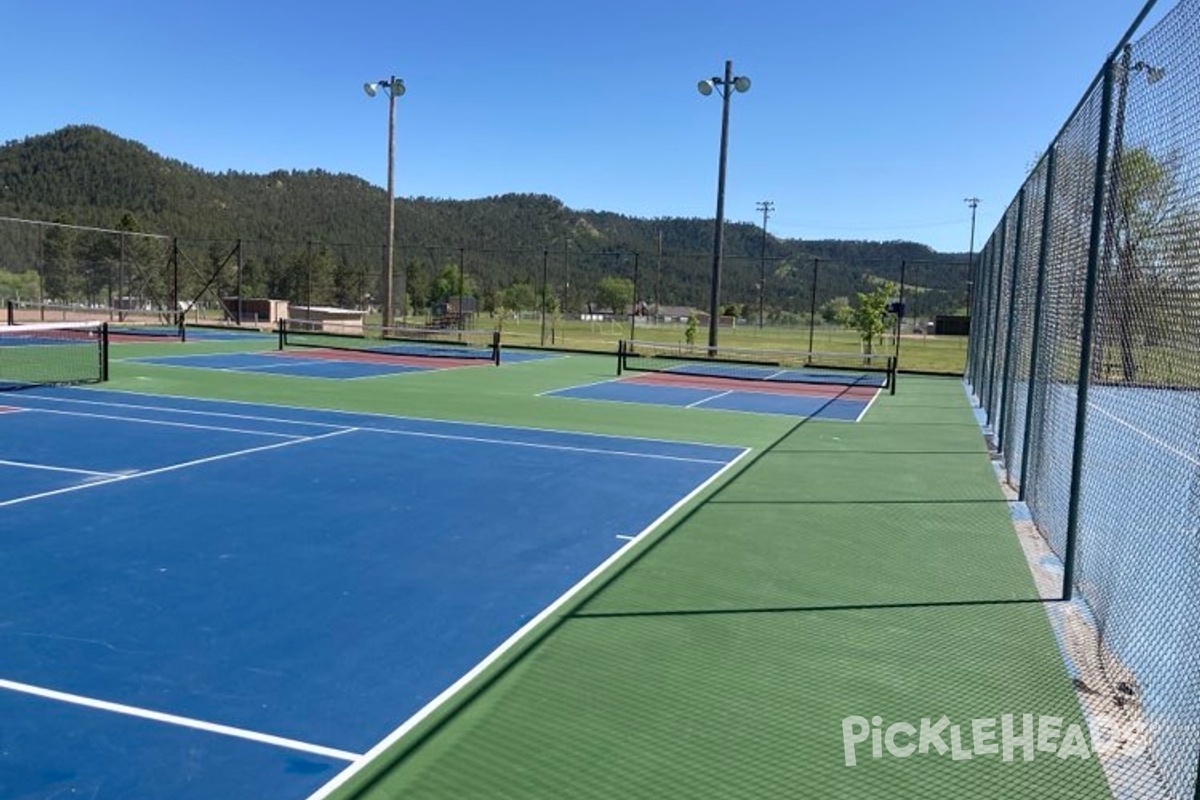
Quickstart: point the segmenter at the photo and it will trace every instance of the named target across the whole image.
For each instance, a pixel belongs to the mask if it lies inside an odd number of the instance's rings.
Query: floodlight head
[[[736,91],[741,92],[745,92],[750,88],[751,82],[749,78],[744,76],[735,78],[733,84]]]
[[[363,87],[366,94],[370,97],[374,97],[377,92],[377,84],[372,82],[366,82]]]
[[[714,89],[712,80],[705,79],[700,81],[697,86],[699,93],[704,96],[708,96],[711,95]]]
[[[399,78],[394,78],[390,84],[389,90],[392,97],[398,97],[404,94],[406,90],[403,80]]]

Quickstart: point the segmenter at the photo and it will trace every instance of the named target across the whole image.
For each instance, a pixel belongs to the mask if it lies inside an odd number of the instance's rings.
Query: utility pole
[[[765,267],[767,236],[767,225],[770,213],[774,207],[773,201],[765,200],[756,203],[756,209],[762,212],[763,217],[762,236],[762,243],[760,257],[760,280],[758,288],[759,292],[759,329],[762,330],[764,322]]]
[[[971,210],[970,242],[969,251],[967,312],[968,318],[972,313],[973,292],[974,288],[974,246],[976,215],[977,206],[981,202],[979,198],[975,197],[968,197],[963,201],[967,203]]]

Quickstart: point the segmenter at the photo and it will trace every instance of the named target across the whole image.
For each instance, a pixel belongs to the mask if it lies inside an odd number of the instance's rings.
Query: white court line
[[[357,431],[354,427],[310,437],[292,438],[287,441],[216,455],[127,475],[122,474],[111,478],[12,499],[0,502],[0,508],[52,496],[104,486],[117,482],[133,480],[245,455],[333,437]]]
[[[1131,430],[1157,445],[1170,452],[1181,457],[1193,465],[1200,466],[1200,461],[1197,457],[1174,446],[1137,427],[1131,423],[1102,408],[1093,401],[1088,401],[1088,407],[1108,417],[1117,423]]]
[[[728,464],[725,460],[709,459],[652,453],[641,453],[637,452],[520,441],[503,439],[423,432],[394,430],[364,426],[358,430],[389,435],[459,441],[487,444],[494,444],[566,452],[571,452],[680,462],[719,465]]]
[[[686,408],[694,408],[711,401],[728,395],[733,393],[734,390],[727,390],[683,406]]]
[[[855,423],[860,422],[876,400],[881,395],[881,390],[877,388],[870,400],[859,414],[854,420]],[[851,398],[843,398],[846,399],[853,399]]]
[[[350,426],[312,421],[221,412],[197,410],[131,403],[115,403],[67,398],[57,398],[34,395],[38,399],[52,402],[99,406],[107,408],[146,410],[166,413],[212,417],[251,421],[277,422],[302,426],[341,430]],[[45,410],[35,406],[22,408],[22,410]],[[172,397],[168,395],[151,395],[162,397]],[[115,415],[114,419],[127,419]],[[194,400],[199,398],[181,398]]]
[[[611,383],[615,383],[624,382],[619,378],[611,378],[600,380],[574,386],[556,388],[537,393],[534,395],[540,397],[549,396],[558,396],[559,393]],[[568,398],[566,399],[577,399],[579,398]]]
[[[88,412],[38,408],[31,408],[26,409],[41,413],[122,421],[134,422],[144,424],[222,432],[256,435],[269,437],[295,439],[307,438],[297,434],[286,434],[273,432],[206,425],[113,415],[100,414]]]
[[[4,465],[37,470],[69,473],[100,477],[120,477],[126,473],[120,473],[106,472],[55,466],[34,463],[0,459],[0,465]]]
[[[357,426],[354,430],[392,435],[505,445],[568,452],[603,454],[659,460],[714,464],[726,464],[725,460],[699,458],[598,448],[530,442],[509,439],[414,431],[396,430],[371,426]],[[289,423],[341,430],[347,430],[344,426],[315,422],[298,422],[284,419],[225,413],[170,409],[152,406],[109,404],[104,402],[63,400],[62,402],[75,402],[99,405],[194,414],[250,420]],[[664,443],[669,440],[652,440],[587,433],[577,433],[539,429],[520,429],[509,426],[485,425],[485,427],[513,430],[534,430],[586,437],[613,439],[631,439]],[[732,446],[700,444],[685,442],[669,442],[673,444],[729,449],[738,449]],[[30,410],[44,410],[48,413],[72,414],[109,418],[104,415],[96,415],[79,412],[55,411],[31,407]],[[472,426],[476,423],[448,423],[438,420],[428,420],[439,424]],[[238,429],[192,425],[204,429],[236,431]],[[272,436],[302,438],[292,434],[264,434]],[[119,420],[136,419],[114,415],[110,418]],[[165,424],[190,426],[186,423],[161,422]],[[365,414],[366,416],[387,417],[383,415]],[[328,410],[316,409],[323,412]]]
[[[71,391],[86,392],[101,392],[134,397],[158,397],[164,399],[282,409],[308,414],[319,413],[398,420],[405,420],[449,426],[490,428],[488,429],[537,431],[582,437],[667,443],[673,445],[684,444],[715,449],[734,450],[742,449],[739,445],[675,440],[653,437],[598,433],[583,431],[464,420],[453,420],[340,409],[298,406],[281,403],[248,401],[222,398],[198,398],[187,396],[113,389],[91,389],[74,387]],[[36,399],[64,403],[87,403],[117,408],[140,407],[161,411],[227,416],[255,420],[269,420],[273,418],[250,415],[235,415],[219,412],[190,411],[185,409],[156,406],[139,406],[101,401],[89,401],[32,394]],[[291,422],[295,424],[340,428],[346,426],[297,420],[280,419],[272,421]],[[563,398],[574,400],[580,398]]]
[[[362,756],[310,796],[307,800],[324,800],[372,761],[382,754],[499,659],[522,639],[612,566],[651,532],[683,506],[719,479],[748,455],[752,450],[746,447],[739,455],[678,501],[645,528],[519,629],[469,671],[448,687]]]
[[[247,740],[350,762],[354,762],[364,756],[355,753],[250,730],[88,697],[4,679],[0,679],[0,688],[15,692],[85,707],[198,730]]]

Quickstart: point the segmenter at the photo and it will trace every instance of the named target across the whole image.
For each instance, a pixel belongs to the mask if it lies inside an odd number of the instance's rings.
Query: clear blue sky
[[[980,196],[977,243],[991,230],[1031,163],[1048,144],[1144,0],[768,0],[756,3],[679,0],[435,0],[395,3],[125,0],[106,2],[7,0],[0,15],[0,141],[20,139],[71,124],[94,124],[204,170],[259,172],[314,168],[354,174],[382,187],[386,181],[386,99],[367,99],[361,83],[395,74],[405,79],[409,92],[397,102],[397,195],[469,199],[508,192],[547,193],[576,209],[606,210],[636,216],[714,216],[721,105],[718,95],[699,96],[696,81],[722,73],[725,58],[754,85],[732,101],[726,219],[761,222],[757,201],[776,203],[769,231],[790,238],[911,239],[944,251],[967,249],[970,214],[962,198]],[[1162,0],[1151,22],[1175,3]]]

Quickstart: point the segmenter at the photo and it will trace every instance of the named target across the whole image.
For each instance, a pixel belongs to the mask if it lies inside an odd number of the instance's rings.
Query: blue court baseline
[[[167,786],[171,797],[301,797],[312,791],[428,703],[617,550],[697,487],[711,480],[745,451],[728,447],[85,390],[35,390],[5,401],[26,410],[0,414],[0,458],[110,474],[100,477],[30,468],[30,472],[57,474],[59,493],[35,499],[4,498],[0,547],[0,711],[16,714],[21,723],[7,728],[0,773],[50,791],[125,798],[159,797]],[[298,748],[66,703],[21,688],[62,692],[301,743]],[[92,425],[98,444],[77,448]]]

